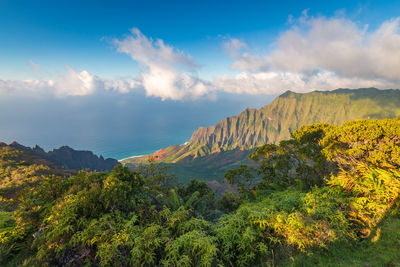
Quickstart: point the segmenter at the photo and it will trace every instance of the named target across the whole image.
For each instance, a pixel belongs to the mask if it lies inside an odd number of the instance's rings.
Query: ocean
[[[56,98],[45,98],[39,97],[35,99],[17,98],[0,99],[0,141],[8,143],[15,141],[27,146],[38,145],[47,150],[67,145],[77,150],[89,150],[106,158],[121,159],[134,156],[149,154],[173,144],[183,144],[189,140],[193,131],[202,126],[210,126],[227,117],[238,114],[247,107],[258,108],[271,102],[275,96],[249,96],[226,94],[219,94],[217,100],[207,100],[163,101],[157,98],[147,97],[142,94],[119,95],[113,94],[104,94],[95,96]]]

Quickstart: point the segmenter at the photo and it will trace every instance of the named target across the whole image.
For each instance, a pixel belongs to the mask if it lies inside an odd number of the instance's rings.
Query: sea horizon
[[[76,150],[92,151],[96,155],[119,160],[136,156],[152,154],[160,149],[173,145],[185,144],[191,137],[193,132],[200,127],[208,127],[213,125],[227,117],[237,115],[246,108],[259,108],[271,102],[275,97],[274,95],[266,96],[253,95],[237,97],[232,95],[221,95],[215,100],[202,100],[198,102],[186,102],[164,101],[154,98],[139,99],[140,95],[121,96],[109,95],[100,96],[95,99],[89,98],[78,99],[74,98],[67,102],[63,99],[51,99],[40,101],[34,103],[21,99],[21,113],[12,113],[0,118],[0,141],[8,144],[15,141],[25,146],[33,147],[37,145],[48,151],[64,146],[68,146]],[[12,108],[8,102],[0,99],[0,114],[7,109]],[[30,114],[30,118],[24,118],[25,114]],[[48,109],[54,109],[52,113],[48,113]],[[67,117],[61,120],[62,115]],[[157,110],[152,109],[157,105]]]

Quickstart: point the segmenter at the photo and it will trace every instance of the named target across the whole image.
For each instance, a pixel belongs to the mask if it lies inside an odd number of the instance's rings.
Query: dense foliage
[[[14,212],[0,212],[0,265],[52,266],[56,265],[79,266],[253,266],[279,265],[300,262],[307,262],[304,258],[314,252],[318,253],[337,244],[363,243],[365,239],[378,243],[382,232],[380,227],[383,221],[398,211],[400,188],[400,121],[392,119],[379,120],[360,120],[347,122],[341,126],[318,124],[303,127],[292,133],[292,138],[281,142],[277,145],[264,145],[256,150],[250,157],[260,164],[256,169],[244,166],[226,173],[226,178],[237,190],[225,193],[220,199],[204,182],[193,180],[185,186],[180,184],[168,173],[166,168],[151,163],[141,169],[130,171],[127,167],[118,166],[111,172],[92,172],[82,171],[70,177],[59,175],[45,176],[21,194]],[[392,264],[400,264],[400,256],[389,258]]]

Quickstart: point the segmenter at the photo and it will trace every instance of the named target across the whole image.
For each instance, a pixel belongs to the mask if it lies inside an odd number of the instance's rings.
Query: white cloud
[[[61,95],[75,95],[80,96],[85,95],[89,95],[94,93],[98,87],[98,86],[95,84],[99,82],[98,78],[84,70],[79,72],[67,66],[67,75],[60,76],[55,85],[56,94]]]
[[[172,47],[168,45],[164,44],[163,40],[159,39],[153,41],[153,38],[148,38],[140,32],[140,30],[134,27],[131,31],[131,35],[125,37],[124,39],[120,40],[115,39],[114,42],[117,47],[117,51],[129,54],[132,58],[132,59],[146,66],[149,66],[154,64],[163,66],[168,67],[174,64],[179,64],[194,69],[199,67],[197,65],[191,56],[186,55],[181,51],[177,50]]]
[[[140,85],[140,83],[138,81],[134,80],[114,79],[116,80],[101,80],[106,91],[116,91],[120,93],[125,94],[129,93]]]
[[[245,51],[248,47],[247,44],[240,40],[233,38],[223,44],[223,47],[234,60],[234,62],[231,66],[232,69],[241,70],[249,70],[256,69],[260,67],[264,64],[263,60],[257,55],[252,55]]]
[[[54,80],[10,80],[0,79],[0,95],[16,95],[20,94],[24,95],[29,94],[33,95],[52,94],[59,97],[70,96],[81,96],[94,94],[101,91],[115,91],[121,93],[128,93],[139,85],[137,82],[133,80],[120,79],[112,80],[106,80],[101,78],[86,71],[87,70],[79,71],[75,70],[67,66],[66,69],[67,73],[60,75]]]
[[[263,55],[251,54],[247,51],[241,51],[246,47],[244,43],[234,46],[238,41],[234,39],[224,46],[235,61],[230,67],[243,72],[233,77],[223,76],[215,79],[215,83],[220,89],[235,92],[248,93],[278,93],[287,90],[301,91],[322,90],[328,90],[343,87],[353,88],[374,86],[379,88],[400,87],[400,37],[399,28],[400,18],[391,19],[381,24],[376,30],[368,31],[368,24],[360,27],[355,23],[345,18],[309,17],[305,11],[303,15],[289,30],[282,33],[276,41],[276,48],[267,54]],[[237,47],[233,52],[232,47]]]
[[[130,35],[121,40],[114,39],[114,43],[117,47],[117,51],[130,55],[133,60],[137,61],[142,69],[141,78],[141,82],[148,96],[153,96],[162,98],[163,100],[168,99],[179,100],[185,98],[191,98],[195,99],[202,96],[208,95],[213,90],[213,86],[209,83],[199,79],[191,74],[199,67],[191,56],[187,55],[171,46],[167,45],[160,39],[154,40],[145,36],[137,28],[133,28]]]
[[[0,79],[0,95],[7,95],[30,94],[38,94],[46,92],[49,92],[51,87],[53,86],[53,81],[51,80],[46,81],[36,80],[12,80]]]

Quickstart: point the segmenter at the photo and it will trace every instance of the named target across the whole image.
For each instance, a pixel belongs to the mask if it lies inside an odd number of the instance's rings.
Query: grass
[[[328,247],[328,249],[320,250],[311,255],[299,255],[293,258],[291,264],[285,264],[288,266],[400,266],[400,216],[399,215],[386,219],[380,226],[381,234],[379,238],[376,242],[373,242],[374,237],[358,242],[340,242]]]
[[[0,233],[14,229],[13,228],[15,223],[12,217],[12,213],[10,212],[0,211]]]

